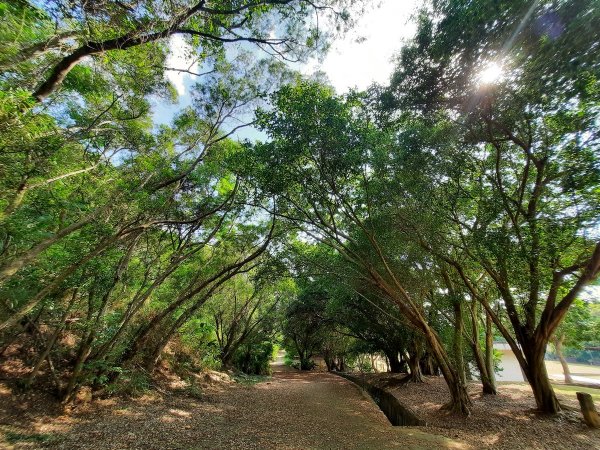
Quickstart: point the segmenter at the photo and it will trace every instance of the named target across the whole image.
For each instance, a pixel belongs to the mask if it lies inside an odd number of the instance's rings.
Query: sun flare
[[[497,83],[499,81],[503,78],[504,73],[503,69],[501,65],[497,63],[489,63],[479,74],[477,78],[479,83],[479,84],[486,85]]]

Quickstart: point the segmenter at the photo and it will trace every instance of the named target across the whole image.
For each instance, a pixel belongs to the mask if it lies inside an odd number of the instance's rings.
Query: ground
[[[470,381],[468,388],[473,404],[471,417],[465,418],[448,414],[439,408],[449,400],[448,390],[442,378],[436,377],[426,377],[424,383],[410,383],[398,386],[393,380],[400,380],[405,375],[381,374],[370,374],[364,376],[371,381],[390,386],[389,390],[405,405],[409,407],[427,422],[427,427],[419,427],[419,429],[456,439],[469,444],[478,449],[490,448],[511,450],[516,449],[559,449],[563,450],[576,449],[600,449],[600,430],[589,429],[583,422],[575,394],[576,390],[590,393],[597,404],[600,399],[600,389],[555,384],[554,388],[561,403],[570,409],[554,417],[539,415],[535,410],[535,404],[530,387],[525,383],[506,382],[499,383],[497,396],[481,395],[481,384]]]
[[[142,397],[100,399],[66,408],[61,407],[50,397],[36,393],[16,395],[0,380],[0,448],[15,449],[51,448],[66,449],[388,449],[492,448],[497,449],[583,449],[600,448],[600,430],[592,430],[583,425],[580,413],[574,410],[553,418],[536,415],[529,387],[523,383],[502,383],[499,396],[481,396],[480,385],[474,382],[468,386],[473,403],[472,417],[466,418],[441,412],[440,406],[448,400],[448,391],[441,378],[427,378],[424,384],[410,384],[390,389],[400,400],[428,422],[428,427],[393,427],[374,403],[354,384],[336,375],[320,372],[299,372],[283,366],[279,360],[272,377],[235,383],[217,372],[199,376],[202,388],[192,389],[173,374]],[[557,392],[564,404],[577,408],[574,391],[583,390],[592,393],[596,401],[600,400],[600,389],[556,385]],[[376,379],[390,379],[391,374],[364,375]]]
[[[65,413],[61,408],[38,404],[33,399],[15,398],[6,388],[0,391],[0,430],[4,434],[0,447],[20,449],[45,447],[67,449],[229,449],[406,449],[469,448],[454,440],[413,429],[392,427],[376,405],[353,384],[335,375],[316,372],[300,373],[277,364],[272,377],[256,384],[225,383],[192,397],[184,391],[165,390],[135,399],[116,399],[98,400]]]

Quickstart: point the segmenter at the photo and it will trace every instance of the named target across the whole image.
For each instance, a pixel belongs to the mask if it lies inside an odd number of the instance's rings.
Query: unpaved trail
[[[377,406],[362,394],[355,385],[335,375],[313,372],[303,373],[276,364],[272,379],[250,386],[231,385],[200,400],[178,394],[129,400],[104,400],[69,415],[57,415],[53,417],[29,415],[29,423],[22,433],[33,432],[53,437],[43,446],[54,448],[77,449],[357,449],[410,449],[463,448],[460,444],[410,428],[392,427]],[[14,448],[37,448],[35,443],[17,443]]]

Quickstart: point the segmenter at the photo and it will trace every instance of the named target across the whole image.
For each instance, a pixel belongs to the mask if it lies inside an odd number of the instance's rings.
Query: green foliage
[[[243,385],[250,386],[269,380],[269,377],[264,375],[249,375],[243,372],[242,372],[234,376],[234,380],[238,383]]]
[[[60,1],[31,3],[0,2],[0,336],[3,343],[32,321],[38,357],[52,339],[49,357],[56,365],[57,393],[68,401],[82,384],[113,392],[139,393],[147,388],[152,370],[162,357],[165,367],[184,377],[190,372],[232,363],[251,373],[267,373],[276,331],[277,304],[293,289],[283,266],[266,254],[277,234],[270,217],[262,212],[269,201],[253,197],[253,187],[238,173],[233,161],[243,147],[231,137],[238,125],[247,126],[249,112],[266,98],[266,94],[291,77],[283,63],[247,50],[276,28],[286,38],[281,55],[303,58],[326,45],[326,35],[317,37],[310,23],[315,12],[343,22],[350,18],[328,8],[318,11],[306,2],[240,2],[238,13],[221,12],[218,6],[192,8],[188,2],[139,2],[134,9],[120,2],[69,3]],[[153,108],[156,102],[175,102],[167,59],[175,44],[169,40],[173,30],[184,29],[185,50],[205,74],[190,88],[191,106],[177,110],[169,124],[156,125]],[[236,295],[253,297],[244,310],[234,307]],[[225,49],[240,36],[248,36],[247,46]],[[222,314],[230,339],[222,339],[223,322],[214,323],[214,315]],[[311,35],[310,48],[295,43],[304,41]],[[49,371],[36,369],[29,380]],[[281,46],[264,43],[273,51]],[[347,2],[334,0],[331,6]]]
[[[120,370],[122,374],[117,380],[106,385],[106,393],[110,395],[117,395],[135,397],[142,396],[150,390],[152,386],[151,377],[147,372],[133,369],[135,370]]]
[[[66,400],[83,384],[134,394],[147,390],[156,362],[184,377],[203,368],[234,368],[248,374],[266,375],[278,341],[307,370],[319,354],[333,371],[351,365],[370,371],[365,355],[384,353],[389,360],[408,358],[414,371],[435,359],[460,410],[466,413],[468,400],[461,378],[466,363],[481,360],[487,316],[519,356],[541,408],[551,412],[558,407],[537,366],[551,336],[560,337],[569,348],[598,345],[598,306],[575,301],[584,286],[598,279],[600,178],[598,115],[600,105],[599,14],[592,0],[552,2],[446,0],[433,2],[418,14],[416,36],[401,49],[389,85],[341,95],[322,83],[305,80],[280,61],[258,58],[246,49],[275,30],[286,37],[284,44],[261,44],[287,58],[302,59],[328,43],[310,19],[314,13],[329,14],[343,27],[355,2],[331,0],[318,7],[308,1],[238,1],[231,12],[183,2],[139,1],[133,10],[120,2],[0,2],[0,338],[7,341],[24,326],[42,343],[54,340],[49,354],[60,374],[67,374]],[[177,99],[168,77],[169,34],[176,30],[204,74],[190,90],[190,103],[165,124],[155,125],[153,103]],[[232,138],[254,109],[256,125],[268,136],[265,142],[237,142]],[[502,69],[495,83],[480,76],[491,64]],[[230,39],[248,41],[237,49],[228,49]]]
[[[273,344],[268,341],[267,342],[246,344],[243,345],[238,349],[233,357],[233,362],[234,366],[246,374],[253,375],[268,375],[271,373],[270,364],[273,352]]]

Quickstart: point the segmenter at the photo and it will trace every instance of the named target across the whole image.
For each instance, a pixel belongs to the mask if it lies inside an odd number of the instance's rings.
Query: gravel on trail
[[[44,448],[77,449],[359,449],[417,449],[474,448],[460,442],[413,428],[392,426],[377,406],[352,383],[332,374],[317,372],[298,372],[280,365],[274,367],[273,377],[252,386],[226,382],[195,398],[181,392],[165,391],[133,399],[114,398],[94,401],[90,404],[79,406],[67,413],[61,410],[50,414],[47,407],[36,410],[35,405],[20,404],[14,399],[6,398],[7,390],[0,392],[0,424],[0,447],[17,449]],[[8,406],[9,399],[14,406]]]

